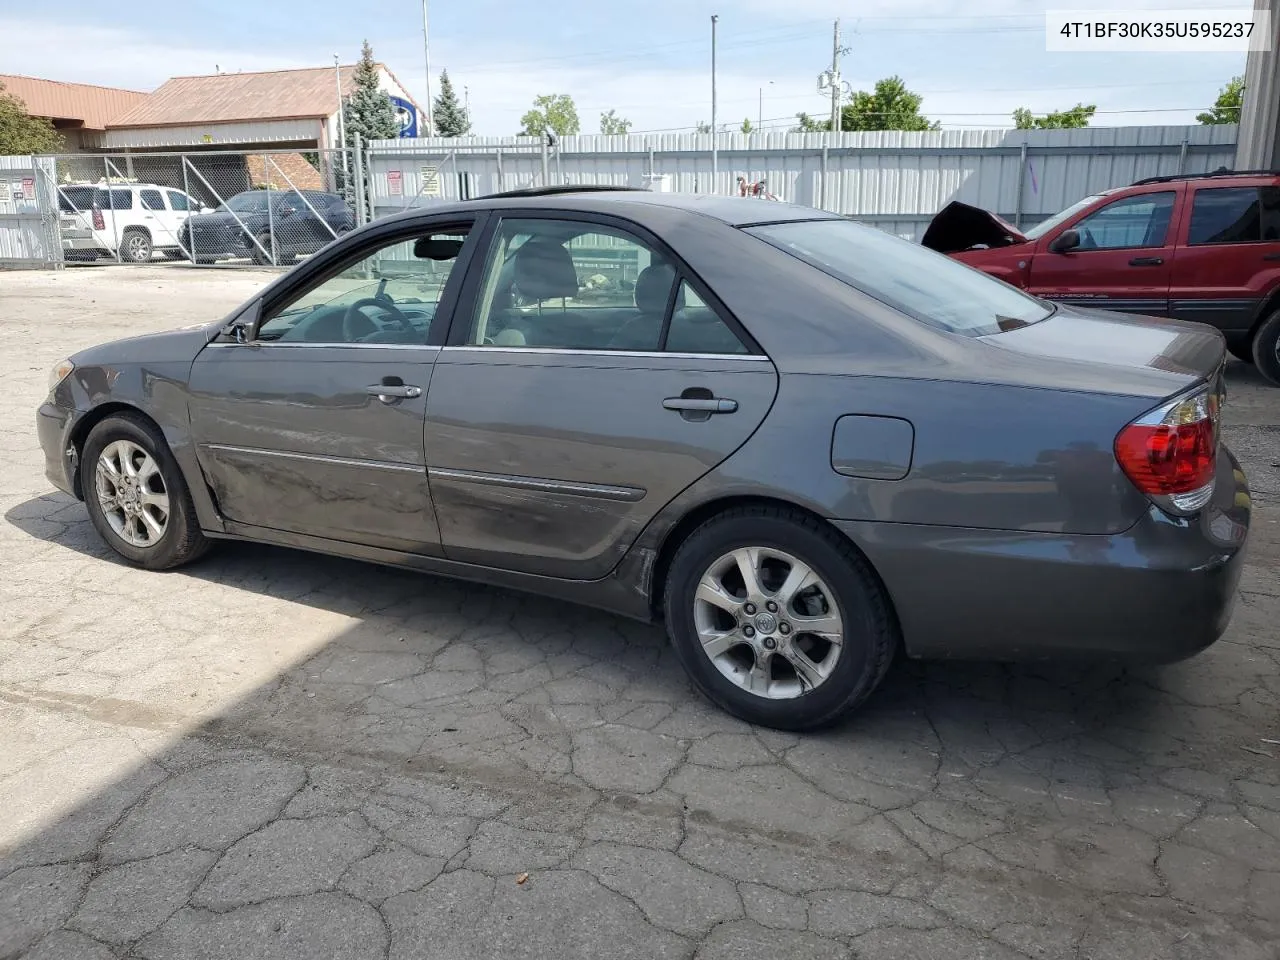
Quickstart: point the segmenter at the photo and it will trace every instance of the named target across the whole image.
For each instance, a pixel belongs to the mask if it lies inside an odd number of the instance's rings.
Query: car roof
[[[1184,174],[1150,177],[1135,182],[1130,186],[1138,186],[1174,182],[1204,180],[1239,180],[1280,179],[1280,171],[1274,170],[1252,170],[1236,171],[1223,168],[1218,170],[1206,173]]]
[[[509,192],[414,209],[395,216],[407,218],[428,213],[432,215],[473,212],[478,209],[547,210],[591,212],[643,219],[645,210],[657,207],[679,210],[717,220],[735,227],[777,222],[826,219],[844,219],[837,214],[791,203],[709,194],[668,193],[626,188],[602,189],[588,185],[584,188],[568,186]]]

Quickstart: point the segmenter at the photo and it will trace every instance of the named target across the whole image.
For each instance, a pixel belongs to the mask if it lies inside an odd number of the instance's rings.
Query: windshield
[[[953,333],[981,336],[1009,330],[1042,320],[1054,312],[1053,306],[946,256],[884,232],[847,220],[823,220],[774,224],[750,228],[746,231],[795,257],[914,318]]]
[[[1085,197],[1060,212],[1024,231],[1024,236],[1033,241],[1039,238],[1073,216],[1079,211],[1101,199],[1106,194],[1099,194]]]

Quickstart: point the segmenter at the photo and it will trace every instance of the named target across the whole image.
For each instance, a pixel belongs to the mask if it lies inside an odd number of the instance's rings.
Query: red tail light
[[[102,211],[96,208],[92,212],[92,221],[94,230],[101,231],[105,229],[105,222]]]
[[[1152,411],[1125,427],[1116,437],[1114,451],[1119,465],[1138,489],[1170,512],[1187,514],[1196,512],[1208,502],[1213,494],[1219,438],[1220,398],[1206,387],[1195,393],[1170,402]]]

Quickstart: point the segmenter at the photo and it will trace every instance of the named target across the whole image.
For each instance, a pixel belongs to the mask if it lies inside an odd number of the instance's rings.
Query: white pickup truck
[[[68,260],[91,260],[108,257],[135,262],[149,262],[156,250],[168,259],[180,259],[188,255],[179,239],[179,229],[191,214],[209,211],[199,200],[180,190],[153,184],[99,184],[65,184],[59,188],[60,229],[64,258]]]

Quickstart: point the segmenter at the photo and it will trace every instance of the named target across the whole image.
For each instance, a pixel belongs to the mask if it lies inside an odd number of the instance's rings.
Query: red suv
[[[1232,355],[1255,364],[1268,380],[1280,386],[1280,172],[1218,172],[1210,174],[1152,178],[1086,198],[1023,233],[989,212],[956,201],[946,206],[932,221],[921,243],[1046,299],[1118,311],[1171,317],[1211,324],[1223,332]]]

